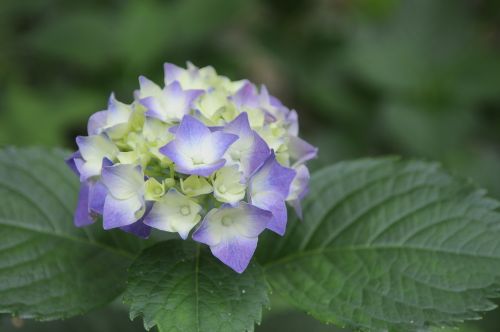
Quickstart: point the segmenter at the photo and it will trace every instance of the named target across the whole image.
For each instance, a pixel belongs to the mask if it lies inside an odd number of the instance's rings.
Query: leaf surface
[[[78,178],[65,166],[64,159],[68,154],[62,151],[37,148],[27,149],[9,149],[0,150],[0,312],[28,318],[47,320],[65,318],[79,314],[112,301],[123,291],[126,279],[126,270],[140,248],[140,242],[130,235],[119,232],[104,232],[99,224],[78,230],[73,224],[73,214],[78,193]]]
[[[131,319],[142,316],[147,330],[156,325],[161,332],[220,331],[234,332],[239,331],[253,331],[255,322],[260,323],[262,306],[269,305],[268,288],[261,268],[253,261],[243,274],[238,274],[213,257],[207,249],[193,242],[184,242],[177,239],[160,243],[146,250],[139,256],[130,269],[129,283],[123,300],[131,306]]]
[[[500,276],[500,215],[496,210],[500,203],[485,196],[485,192],[467,182],[449,175],[436,164],[387,158],[344,162],[327,168],[315,174],[311,182],[311,192],[305,203],[303,222],[292,221],[283,241],[274,239],[272,252],[260,253],[261,261],[266,263],[268,278],[273,288],[294,304],[321,320],[371,331],[414,331],[429,325],[444,325],[480,317],[478,312],[494,309],[494,304],[487,299],[498,295]]]

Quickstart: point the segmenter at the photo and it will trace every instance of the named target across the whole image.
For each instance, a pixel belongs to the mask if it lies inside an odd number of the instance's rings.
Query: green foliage
[[[123,300],[131,305],[131,318],[143,316],[146,330],[156,325],[161,332],[183,331],[253,331],[255,322],[260,323],[262,306],[269,304],[267,293],[268,287],[261,269],[256,263],[252,263],[242,275],[238,274],[227,267],[211,255],[207,248],[193,242],[167,241],[158,244],[146,250],[139,256],[130,269],[129,283]]]
[[[160,331],[253,331],[255,322],[260,323],[262,307],[269,306],[267,277],[273,288],[291,303],[323,321],[373,331],[412,331],[429,326],[446,325],[480,317],[480,312],[495,308],[489,298],[497,297],[500,279],[500,214],[496,211],[500,203],[485,196],[484,191],[443,171],[438,164],[415,161],[402,161],[396,158],[370,159],[339,163],[316,173],[312,178],[311,191],[304,208],[304,221],[292,220],[284,239],[270,234],[259,245],[259,261],[264,264],[264,270],[254,261],[243,274],[237,274],[213,257],[207,247],[191,242],[176,240],[161,242],[145,250],[133,261],[144,243],[121,232],[104,232],[97,226],[78,230],[71,223],[78,182],[62,161],[66,154],[59,150],[31,149],[5,149],[0,154],[0,311],[27,318],[48,320],[73,316],[110,302],[125,289],[124,301],[130,305],[130,318],[143,317],[146,329],[157,326]],[[126,269],[131,264],[127,286],[125,290]]]
[[[0,152],[0,312],[23,317],[45,320],[65,318],[86,312],[94,308],[108,303],[121,293],[125,285],[126,269],[140,249],[140,243],[128,235],[114,232],[106,233],[98,230],[98,226],[85,229],[77,229],[72,223],[77,194],[78,180],[69,170],[62,159],[68,154],[58,150],[30,149],[7,149]]]
[[[96,332],[144,332],[141,322],[131,322],[128,317],[126,312],[123,307],[114,304],[109,308],[93,311],[88,313],[83,316],[79,316],[66,320],[60,320],[42,323],[30,320],[21,320],[18,318],[0,317],[0,331],[5,332]]]
[[[431,325],[443,325],[479,318],[479,312],[494,309],[494,305],[488,298],[497,296],[500,284],[500,215],[496,210],[500,203],[485,196],[485,192],[466,182],[452,177],[436,164],[415,161],[406,162],[395,159],[367,159],[358,161],[346,162],[324,169],[313,176],[311,193],[305,204],[304,222],[295,221],[289,226],[286,237],[281,241],[274,239],[274,250],[261,256],[266,262],[266,272],[273,288],[297,306],[324,321],[372,331],[413,331]]]

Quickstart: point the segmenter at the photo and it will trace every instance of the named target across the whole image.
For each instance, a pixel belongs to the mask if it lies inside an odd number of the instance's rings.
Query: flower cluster
[[[78,150],[66,162],[80,178],[81,186],[74,222],[79,227],[88,225],[102,217],[104,230],[118,228],[144,238],[148,237],[152,228],[169,232],[176,232],[185,240],[193,229],[192,239],[208,245],[216,257],[239,273],[245,270],[256,248],[258,235],[266,229],[281,235],[285,232],[287,220],[286,201],[301,215],[300,202],[307,192],[309,173],[304,163],[317,155],[317,149],[298,137],[298,121],[296,112],[287,108],[263,86],[259,89],[248,80],[234,81],[218,75],[212,67],[198,68],[189,63],[187,70],[167,63],[165,69],[165,86],[161,87],[144,77],[139,78],[140,88],[134,92],[134,101],[130,104],[119,102],[112,93],[107,109],[93,114],[88,121],[88,136],[77,137]]]

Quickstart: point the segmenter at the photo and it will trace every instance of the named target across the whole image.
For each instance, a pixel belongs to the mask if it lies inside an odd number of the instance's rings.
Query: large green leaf
[[[485,192],[465,181],[457,179],[445,172],[436,164],[415,161],[406,162],[395,159],[374,159],[341,163],[323,170],[313,176],[311,193],[305,204],[304,222],[292,221],[285,238],[280,241],[275,239],[273,252],[261,253],[260,259],[266,262],[266,271],[272,287],[294,304],[321,320],[372,331],[411,331],[430,325],[443,325],[478,318],[479,312],[495,308],[488,298],[498,295],[500,276],[500,215],[495,211],[499,205],[497,201],[485,197]]]
[[[260,323],[262,306],[268,304],[268,287],[261,269],[256,263],[252,263],[243,274],[238,274],[227,267],[211,255],[209,251],[198,244],[176,240],[172,240],[160,243],[144,251],[137,259],[130,269],[129,283],[124,298],[125,302],[131,305],[131,317],[143,316],[146,330],[157,325],[160,332],[178,331],[182,332],[199,331],[215,331],[222,332],[253,331],[255,322]]]
[[[120,233],[99,231],[99,226],[82,229],[75,228],[72,221],[78,190],[78,178],[67,169],[63,159],[68,154],[61,151],[38,149],[7,149],[0,152],[0,312],[44,320],[65,318],[82,313],[111,301],[124,289],[127,269],[139,248],[138,242],[129,235]]]

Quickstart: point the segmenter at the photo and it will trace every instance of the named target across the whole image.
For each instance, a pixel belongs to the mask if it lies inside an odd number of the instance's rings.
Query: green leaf
[[[100,225],[79,229],[73,226],[73,214],[78,191],[78,179],[64,163],[64,159],[68,154],[58,150],[30,149],[5,149],[0,152],[0,313],[10,313],[17,316],[47,320],[64,318],[83,313],[93,308],[106,304],[118,296],[124,289],[126,278],[126,270],[140,248],[138,240],[125,233],[103,232]]]
[[[456,178],[443,171],[437,164],[414,161],[404,162],[394,158],[365,160],[340,163],[316,173],[311,180],[311,192],[304,205],[304,221],[291,221],[285,239],[278,240],[260,256],[266,263],[266,272],[272,287],[295,305],[323,321],[373,331],[414,331],[429,325],[445,325],[480,317],[478,312],[494,309],[494,304],[487,299],[498,295],[500,276],[500,215],[496,210],[500,203],[486,197],[484,191],[465,181]]]
[[[173,240],[160,243],[146,250],[139,256],[130,269],[129,282],[124,298],[125,302],[131,305],[131,319],[143,316],[146,330],[157,325],[160,332],[180,331],[184,332],[197,331],[253,331],[255,322],[260,323],[262,306],[270,304],[267,293],[268,287],[261,269],[256,263],[252,263],[243,274],[238,274],[227,267],[211,255],[207,248],[200,248],[199,244],[177,240]]]
[[[94,311],[83,316],[74,317],[67,320],[59,320],[51,322],[40,322],[29,320],[22,320],[18,318],[9,318],[0,316],[0,331],[5,332],[96,332],[145,332],[140,322],[134,323],[130,322],[125,307],[112,304],[110,307]]]

